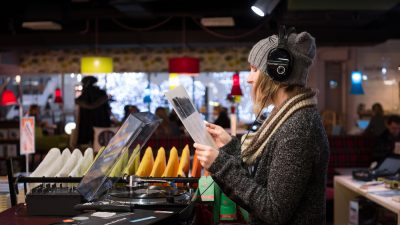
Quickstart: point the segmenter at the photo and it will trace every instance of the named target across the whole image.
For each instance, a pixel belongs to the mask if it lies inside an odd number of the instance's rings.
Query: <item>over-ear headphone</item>
[[[278,47],[274,48],[268,53],[267,64],[267,72],[270,77],[274,80],[280,82],[287,80],[290,76],[292,69],[293,62],[293,58],[287,46],[288,38],[291,33],[295,32],[294,26],[288,29],[287,32],[285,26],[281,26],[279,30],[278,41]]]

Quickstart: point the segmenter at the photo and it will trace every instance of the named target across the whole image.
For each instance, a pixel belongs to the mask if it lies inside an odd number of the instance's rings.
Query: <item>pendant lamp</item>
[[[18,103],[17,100],[16,96],[14,94],[11,90],[4,90],[1,96],[1,105],[4,106],[14,105]]]
[[[110,57],[97,56],[98,50],[98,20],[96,17],[95,24],[95,54],[94,56],[90,56],[82,57],[81,59],[81,63],[80,67],[81,71],[81,74],[86,75],[104,74],[113,72],[113,59]]]
[[[197,58],[185,56],[186,48],[186,22],[185,17],[183,17],[182,22],[182,51],[184,56],[170,58],[168,62],[169,67],[168,72],[169,70],[169,83],[170,89],[174,89],[178,84],[179,86],[179,75],[186,75],[194,77],[195,76],[199,75],[200,71],[200,60]],[[194,78],[193,81],[194,83]]]
[[[200,63],[198,58],[190,57],[175,57],[177,58],[173,58],[169,59],[169,73],[175,73],[179,74],[192,76],[196,76],[199,74],[200,70]]]
[[[240,85],[240,78],[238,73],[235,73],[232,77],[233,84],[232,86],[231,93],[229,93],[233,96],[243,96],[243,95]]]
[[[62,94],[61,90],[60,88],[56,88],[54,92],[55,100],[54,98],[54,103],[63,103]]]
[[[148,85],[144,91],[145,97],[144,95],[143,101],[144,103],[148,103],[148,104],[152,102],[151,95],[150,85]]]
[[[364,91],[362,85],[362,72],[360,71],[353,71],[351,75],[351,89],[350,94],[356,95],[360,95],[364,94]]]
[[[81,74],[87,75],[100,74],[112,73],[113,71],[113,61],[111,57],[105,57],[91,56],[89,57],[82,57],[81,60]]]

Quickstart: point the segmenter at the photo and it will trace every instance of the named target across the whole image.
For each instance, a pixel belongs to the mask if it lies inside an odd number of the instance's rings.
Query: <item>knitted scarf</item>
[[[294,96],[288,99],[279,107],[275,107],[268,118],[264,122],[261,126],[255,133],[251,133],[242,137],[242,141],[244,139],[242,146],[242,157],[244,162],[249,165],[253,164],[257,158],[263,151],[270,138],[283,123],[293,114],[298,110],[303,108],[308,107],[316,106],[317,102],[316,95],[316,91],[309,90]]]

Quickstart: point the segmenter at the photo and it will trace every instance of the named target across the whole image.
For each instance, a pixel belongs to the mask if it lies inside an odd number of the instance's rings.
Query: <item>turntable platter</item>
[[[185,189],[179,189],[170,187],[158,186],[139,186],[137,187],[126,187],[120,188],[122,187],[112,189],[109,193],[109,198],[116,201],[133,204],[141,204],[145,205],[152,204],[173,203],[185,201],[191,198]]]

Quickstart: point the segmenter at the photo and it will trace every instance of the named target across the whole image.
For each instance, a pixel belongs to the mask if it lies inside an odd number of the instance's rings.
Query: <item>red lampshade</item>
[[[1,97],[1,105],[5,106],[17,104],[17,99],[13,92],[10,90],[4,90]]]
[[[240,79],[239,74],[235,73],[232,78],[233,82],[233,83],[231,91],[230,95],[231,94],[233,96],[243,96],[242,89],[241,91],[240,84]]]
[[[54,94],[55,97],[54,102],[57,103],[61,103],[63,102],[61,89],[60,88],[56,88]]]
[[[169,73],[175,73],[193,75],[197,75],[200,71],[200,66],[199,60],[198,58],[186,57],[181,57],[177,58],[173,58],[169,59]]]

